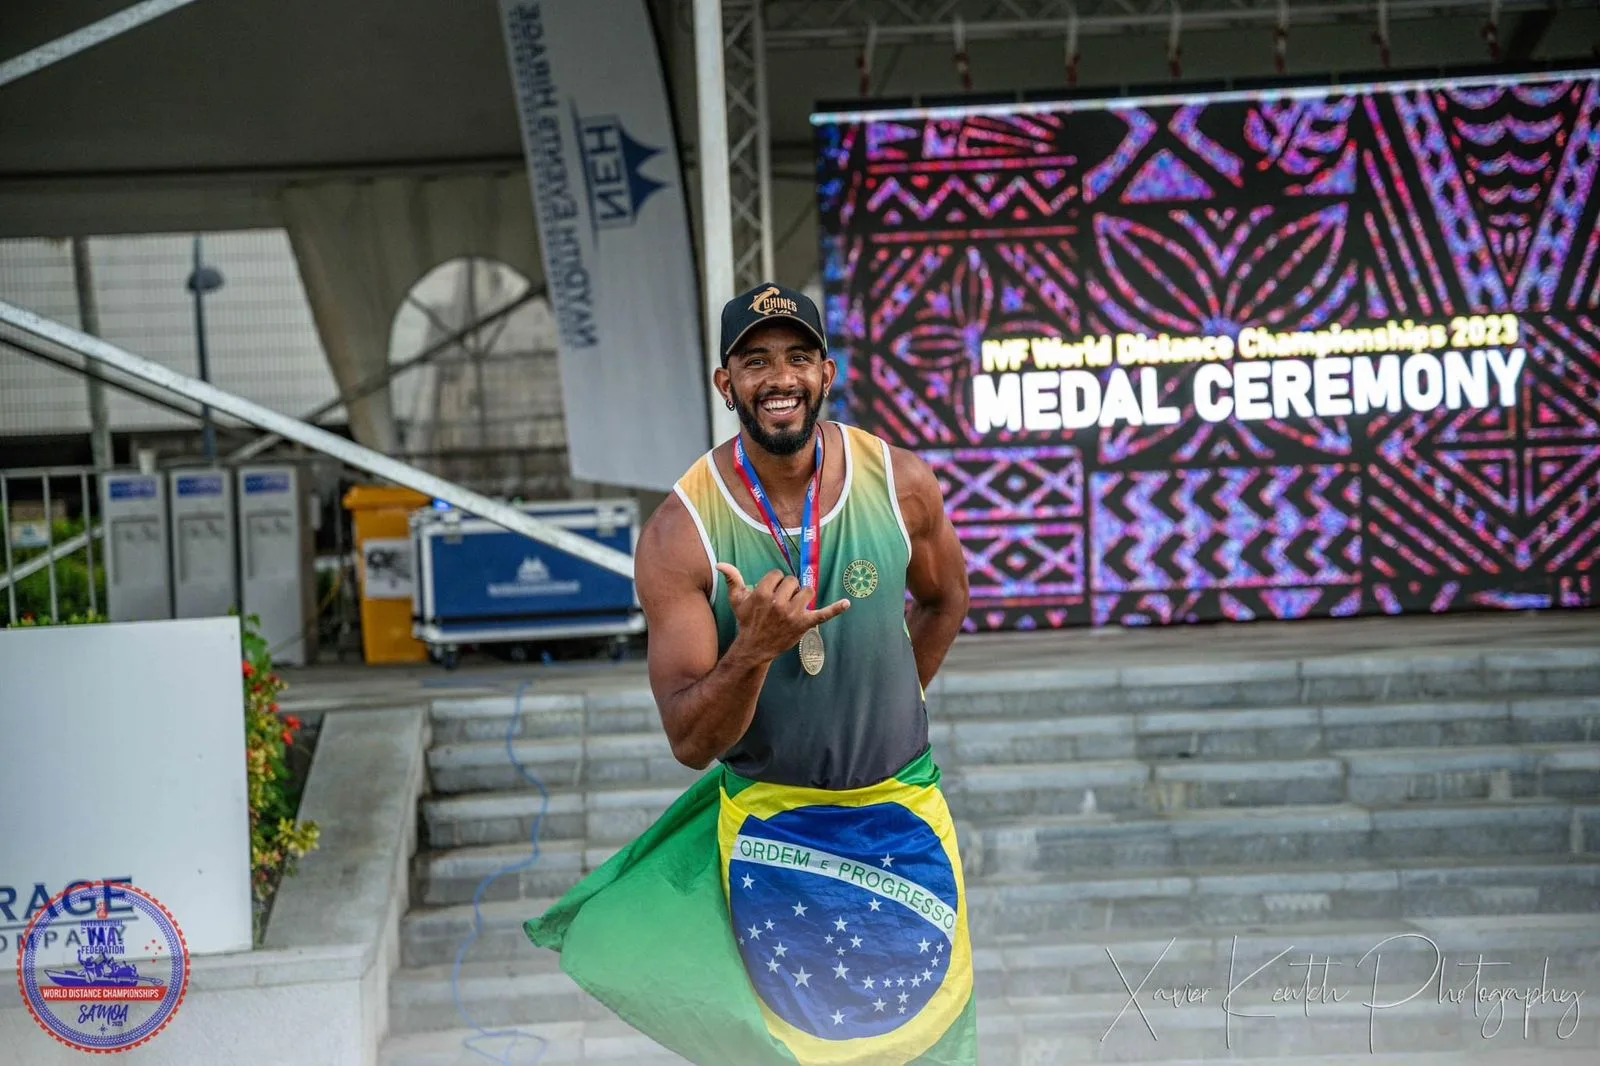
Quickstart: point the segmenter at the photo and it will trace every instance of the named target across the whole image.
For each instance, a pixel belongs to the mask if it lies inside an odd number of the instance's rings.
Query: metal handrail
[[[460,510],[628,578],[634,577],[633,557],[529,515],[508,504],[494,500],[311,425],[225,391],[25,309],[0,301],[0,323],[51,343],[120,372],[170,394],[205,405],[374,475],[447,503]]]

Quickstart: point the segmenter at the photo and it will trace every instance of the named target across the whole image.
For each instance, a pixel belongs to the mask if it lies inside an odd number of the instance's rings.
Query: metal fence
[[[48,468],[0,470],[0,538],[3,542],[4,571],[0,573],[8,627],[30,618],[60,622],[76,614],[100,614],[104,603],[103,551],[97,554],[95,542],[103,538],[103,527],[95,523],[100,471],[90,467],[54,467]],[[18,507],[38,500],[42,516],[36,521],[18,517]],[[36,579],[41,572],[47,576],[43,582]]]

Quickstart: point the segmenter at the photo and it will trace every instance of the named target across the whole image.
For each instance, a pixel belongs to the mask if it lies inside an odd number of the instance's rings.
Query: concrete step
[[[1056,716],[1206,708],[1257,708],[1367,702],[1392,702],[1566,694],[1591,696],[1600,691],[1600,648],[1514,649],[1484,655],[1462,650],[1397,650],[1392,653],[1278,660],[1153,664],[1127,669],[1093,666],[1037,666],[984,669],[948,669],[936,678],[927,695],[935,719]],[[432,701],[434,737],[445,744],[503,739],[511,716],[517,714],[516,736],[564,736],[657,729],[657,711],[644,678],[618,680],[556,681],[525,693],[520,703],[509,693],[436,698]]]
[[[595,846],[624,844],[649,826],[685,789],[680,785],[661,787],[630,787],[550,788],[545,796],[536,791],[506,791],[424,799],[420,807],[425,841],[437,848],[530,841],[536,825],[542,840],[585,839]]]
[[[936,718],[991,717],[1050,717],[1066,713],[1104,713],[1213,708],[1248,708],[1357,702],[1392,702],[1532,694],[1592,696],[1600,692],[1600,645],[1584,647],[1514,648],[1484,653],[1461,649],[1399,647],[1378,653],[1306,654],[1294,659],[1149,663],[1122,668],[1103,665],[943,671],[929,690],[929,705]]]
[[[379,1066],[545,1066],[580,1063],[590,1066],[682,1066],[689,1061],[670,1053],[621,1023],[572,1023],[548,1025],[527,1022],[487,1040],[471,1028],[390,1038],[383,1047]],[[1269,1053],[1229,1057],[1290,1063],[1294,1066],[1595,1066],[1593,1049],[1543,1046],[1531,1052],[1501,1035],[1496,1042],[1464,1043],[1453,1050],[1437,1052],[1286,1055],[1274,1047]],[[1012,1025],[1013,1014],[989,1022],[987,1014],[980,1016],[980,1061],[987,1066],[1079,1066],[1092,1062],[1142,1063],[1146,1066],[1215,1066],[1220,1056],[1204,1050],[1192,1057],[1179,1048],[1157,1045],[1116,1055],[1080,1045],[1063,1046],[1059,1036],[1006,1033],[989,1036],[1000,1023]],[[471,1050],[469,1041],[484,1051]]]
[[[513,741],[511,751],[522,770],[514,764],[504,741],[436,745],[427,752],[431,786],[436,793],[455,794],[523,788],[530,784],[524,772],[549,787],[573,787],[591,785],[664,783],[685,787],[703,773],[682,765],[673,755],[663,732],[599,734],[582,737],[545,738]]]
[[[1157,1005],[1156,988],[1234,989],[1242,999],[1280,988],[1320,987],[1325,968],[1330,985],[1348,989],[1363,984],[1370,999],[1376,969],[1381,990],[1418,987],[1442,971],[1447,990],[1463,987],[1474,977],[1473,967],[1456,965],[1462,959],[1485,958],[1485,973],[1495,986],[1537,986],[1541,978],[1554,987],[1585,989],[1600,977],[1600,924],[1591,917],[1470,919],[1447,922],[1351,922],[1253,929],[1239,937],[1107,931],[976,943],[973,970],[981,1005],[1048,995],[1085,996],[1122,993],[1144,980],[1150,995],[1142,1000],[1147,1007]],[[559,968],[559,955],[530,947],[513,959],[462,965],[459,982],[460,1002],[473,1020],[490,1028],[525,1023],[598,1022],[613,1018],[609,1010],[582,992]],[[391,1024],[396,1034],[448,1029],[462,1024],[452,986],[453,964],[398,970],[391,983]],[[1217,1008],[1215,991],[1202,1004]]]
[[[520,1023],[504,1035],[485,1040],[474,1030],[466,1029],[390,1038],[384,1045],[379,1066],[547,1066],[554,1063],[584,1063],[593,1066],[682,1066],[686,1062],[619,1022],[550,1024]],[[1064,1044],[1059,1035],[1027,1033],[1025,1019],[1039,1013],[1035,1010],[1024,1016],[980,1014],[980,1061],[987,1066],[1074,1066],[1092,1062],[1142,1063],[1146,1066],[1213,1066],[1224,1058],[1190,1038],[1192,1054],[1179,1047],[1152,1042],[1146,1047],[1113,1052],[1100,1047]],[[1593,1049],[1543,1045],[1521,1046],[1502,1033],[1495,1041],[1461,1042],[1450,1051],[1397,1053],[1293,1054],[1273,1045],[1266,1053],[1227,1050],[1219,1022],[1214,1022],[1213,1043],[1223,1043],[1226,1058],[1292,1063],[1296,1066],[1594,1066]],[[1323,1031],[1319,1024],[1303,1023],[1315,1036]],[[475,1040],[483,1055],[466,1046]],[[1329,1039],[1321,1047],[1334,1046]],[[1021,1035],[1014,1027],[1024,1025]]]
[[[1597,1035],[1593,1021],[1569,1014],[1573,992],[1583,992],[1600,973],[1600,922],[1534,918],[1525,920],[1469,919],[1455,923],[1345,923],[1324,928],[1264,928],[1243,936],[1134,938],[1111,933],[1042,938],[1022,947],[978,948],[974,959],[985,1062],[1192,1061],[1189,1056],[1263,1058],[1311,1064],[1322,1061],[1421,1063],[1562,1062],[1563,1049],[1593,1055]],[[572,987],[546,951],[513,962],[464,966],[460,1000],[473,1021],[503,1038],[479,1043],[498,1061],[532,1062],[541,1049],[525,1039],[503,1059],[509,1028],[551,1040],[537,1061],[606,1061],[625,1051],[647,1062],[675,1061]],[[386,1043],[383,1061],[398,1066],[462,1062],[463,1041],[474,1034],[456,1011],[448,966],[397,973],[390,1015],[399,1025]],[[1376,1051],[1345,1045],[1348,1027],[1340,1016],[1362,1002],[1395,1002],[1423,988],[1410,1015],[1403,1006],[1362,1015]],[[1493,1025],[1493,997],[1513,990],[1525,998],[1529,988],[1547,996],[1531,1006],[1529,1039],[1522,1038],[1522,999],[1512,1000],[1500,1026]],[[1389,1058],[1393,1047],[1453,1047],[1454,1059]],[[1222,1037],[1222,997],[1230,995],[1229,1050],[1204,1043]],[[1048,1039],[1083,1035],[1087,1030],[1096,1046],[1075,1045],[1076,1057]],[[1461,1042],[1451,1028],[1471,1018],[1479,1042]],[[1472,1019],[1471,996],[1479,985],[1489,996]],[[1321,1038],[1309,1045],[1298,1027],[1315,1027]],[[1337,1049],[1349,1056],[1327,1061],[1314,1054]],[[1396,1035],[1418,1025],[1430,1036]],[[1438,1008],[1464,1002],[1455,1016]],[[1128,1002],[1129,989],[1137,991],[1137,1010]],[[1020,1047],[1023,1037],[1044,1041]]]
[[[1270,870],[1233,867],[1147,870],[1132,878],[1118,871],[1092,870],[1070,874],[1023,874],[977,879],[969,887],[970,927],[976,939],[1066,931],[1169,928],[1236,929],[1251,925],[1355,919],[1390,920],[1442,917],[1600,913],[1600,855],[1481,858],[1409,858],[1389,864],[1367,860],[1282,864]],[[401,920],[402,965],[425,966],[454,962],[459,947],[473,931],[474,913],[471,905],[415,908]],[[466,958],[482,963],[514,958],[531,950],[520,925],[550,907],[553,898],[487,902],[481,906],[484,930]]]
[[[1202,866],[1418,856],[1600,853],[1600,805],[1541,800],[1513,800],[1371,810],[1351,805],[1200,809],[1158,814],[1106,813],[967,823],[960,830],[967,877],[1017,873]],[[485,900],[557,897],[615,853],[619,844],[589,846],[577,839],[541,840],[539,861],[529,864],[530,843],[478,846],[420,853],[416,858],[413,899],[428,906],[470,902],[482,881],[506,870],[485,890]]]
[[[546,691],[531,688],[519,701],[514,695],[488,695],[432,699],[431,718],[434,742],[443,745],[483,742],[503,742],[515,716],[515,738],[566,738],[611,734],[661,731],[658,709],[647,685],[637,681],[623,686],[594,684],[576,691]]]
[[[1348,801],[1365,804],[1382,804],[1468,798],[1547,797],[1587,798],[1600,796],[1600,744],[1564,745],[1529,744],[1450,748],[1398,748],[1336,751],[1348,768]]]
[[[1434,748],[1350,749],[1311,759],[1105,759],[1076,762],[1024,763],[961,766],[946,771],[944,785],[951,812],[960,820],[1045,817],[1092,812],[1171,812],[1196,809],[1320,805],[1351,803],[1373,806],[1455,799],[1576,798],[1600,795],[1600,744],[1532,744]],[[650,825],[694,778],[649,786],[626,782],[584,787],[547,785],[546,794],[523,790],[434,797],[421,804],[426,840],[434,849],[528,841],[538,818],[542,840],[585,838],[592,846],[624,844]],[[498,774],[515,774],[501,749]]]
[[[1110,714],[1066,714],[1050,717],[933,721],[929,738],[946,769],[977,765],[1118,759],[1315,757],[1348,748],[1472,746],[1531,743],[1600,743],[1600,697],[1542,697],[1538,698],[1437,700],[1403,703],[1363,703],[1242,709],[1165,710]],[[549,787],[618,783],[688,783],[698,775],[676,761],[651,708],[642,729],[521,736],[512,740],[511,750],[529,773]],[[494,736],[447,743],[439,734],[428,758],[433,790],[446,794],[521,788],[529,784],[507,756],[504,720]],[[623,712],[606,710],[611,726]],[[554,711],[551,715],[573,717],[581,711]],[[527,729],[551,727],[547,720]],[[463,719],[444,720],[459,727]]]

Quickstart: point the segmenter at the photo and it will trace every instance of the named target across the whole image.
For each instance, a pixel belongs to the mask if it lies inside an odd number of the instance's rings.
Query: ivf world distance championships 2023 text
[[[1459,316],[1444,322],[1394,321],[1362,328],[1334,325],[1315,331],[1281,332],[1250,326],[1232,334],[1180,337],[1134,333],[1101,334],[1073,339],[1042,336],[983,339],[980,372],[972,376],[970,409],[975,432],[1070,432],[1091,427],[1174,424],[1191,405],[1194,415],[1208,422],[1324,418],[1515,405],[1517,381],[1528,359],[1516,314]]]

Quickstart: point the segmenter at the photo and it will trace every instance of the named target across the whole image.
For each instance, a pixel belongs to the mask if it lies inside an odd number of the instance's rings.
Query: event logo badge
[[[190,965],[185,939],[171,913],[152,896],[132,886],[107,882],[77,883],[57,896],[31,920],[24,934],[17,979],[24,1003],[37,1023],[58,1041],[78,1051],[115,1054],[149,1042],[173,1020],[186,993]]]
[[[856,599],[863,599],[871,596],[878,586],[878,572],[874,564],[867,559],[857,559],[846,565],[842,578],[842,584],[847,594]]]
[[[646,199],[666,185],[643,174],[643,166],[663,150],[645,145],[632,138],[614,115],[581,119],[576,116],[592,218],[597,229],[633,226]]]

